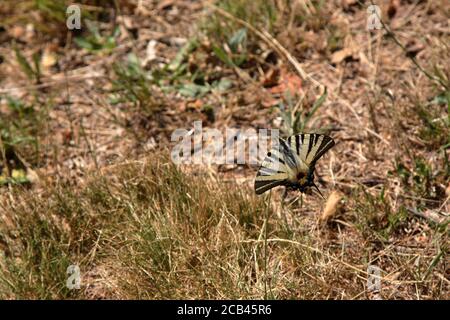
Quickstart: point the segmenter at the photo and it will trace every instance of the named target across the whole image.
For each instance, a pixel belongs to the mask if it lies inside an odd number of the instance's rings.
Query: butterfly
[[[317,160],[335,144],[334,140],[327,135],[310,133],[312,134],[300,134],[291,136],[284,140],[280,138],[278,145],[269,152],[262,163],[257,173],[254,186],[256,194],[261,194],[272,188],[279,186],[286,186],[287,189],[298,190],[304,194],[309,187],[315,187],[319,194],[323,197],[317,186],[314,183],[314,171]]]

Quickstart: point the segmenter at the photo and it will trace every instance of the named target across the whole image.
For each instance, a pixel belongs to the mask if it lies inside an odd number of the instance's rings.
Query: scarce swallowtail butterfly
[[[316,161],[335,144],[334,140],[327,135],[310,133],[312,134],[300,134],[291,136],[285,140],[279,138],[279,143],[268,153],[257,173],[255,181],[255,190],[256,194],[261,194],[268,190],[278,186],[285,186],[289,189],[298,190],[303,193],[310,187],[315,187],[321,196],[322,195],[317,187],[314,183],[314,173]]]

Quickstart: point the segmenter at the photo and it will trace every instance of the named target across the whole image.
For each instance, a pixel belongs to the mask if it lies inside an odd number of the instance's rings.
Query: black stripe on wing
[[[295,135],[295,149],[298,156],[300,152],[300,135]]]
[[[285,159],[284,161],[283,157],[278,157],[276,153],[272,151],[270,152],[269,152],[264,162],[268,161],[274,163],[278,163],[278,162],[284,165],[286,164]]]
[[[272,168],[266,167],[261,167],[258,172],[257,175],[258,176],[269,176],[277,174],[285,174],[286,172],[282,170],[276,170]]]
[[[261,194],[268,190],[278,186],[286,184],[284,180],[265,180],[263,181],[255,180],[255,190],[256,194],[260,195]]]
[[[313,139],[314,141],[315,134],[310,134],[309,136],[307,148],[307,151],[305,159],[307,159],[311,151],[311,150],[314,145]]]
[[[315,153],[313,160],[310,162],[313,164],[331,148],[335,145],[335,144],[334,140],[330,137],[325,135],[320,135],[324,137],[323,138],[320,145],[317,149],[316,154]]]
[[[296,168],[297,166],[297,162],[296,158],[293,153],[291,147],[291,139],[290,141],[289,137],[287,142],[282,139],[279,139],[279,148],[280,152],[284,157],[286,164],[291,168]]]
[[[332,138],[328,136],[321,134],[299,134],[288,138],[292,150],[295,150],[300,159],[308,165],[313,164],[327,151],[335,144]]]

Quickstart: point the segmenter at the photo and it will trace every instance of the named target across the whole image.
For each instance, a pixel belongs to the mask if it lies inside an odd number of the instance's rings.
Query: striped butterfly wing
[[[291,136],[287,139],[287,143],[300,159],[308,168],[313,170],[317,160],[332,147],[336,144],[331,137],[321,134],[311,134],[300,134]]]
[[[298,165],[298,158],[292,151],[288,144],[283,139],[279,139],[279,144],[272,149],[265,158],[257,173],[255,181],[255,190],[256,194],[261,194],[270,189],[284,184],[295,175],[295,171]]]

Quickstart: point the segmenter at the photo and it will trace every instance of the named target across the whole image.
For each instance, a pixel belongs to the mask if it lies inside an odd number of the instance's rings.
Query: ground
[[[375,30],[367,30],[369,1],[220,0],[216,1],[80,1],[81,30],[68,30],[66,23],[68,1],[28,0],[20,2],[2,1],[0,11],[0,297],[10,299],[234,299],[449,299],[450,279],[448,248],[450,199],[450,69],[450,5],[444,1],[373,1],[380,8],[381,24]],[[170,155],[177,142],[170,139],[175,129],[193,130],[195,121],[201,121],[203,129],[279,129],[283,136],[306,131],[331,135],[337,144],[316,164],[316,181],[324,196],[291,192],[284,199],[282,187],[261,196],[254,195],[253,185],[258,164],[174,164]],[[80,271],[80,289],[69,289],[67,267],[77,265]]]

